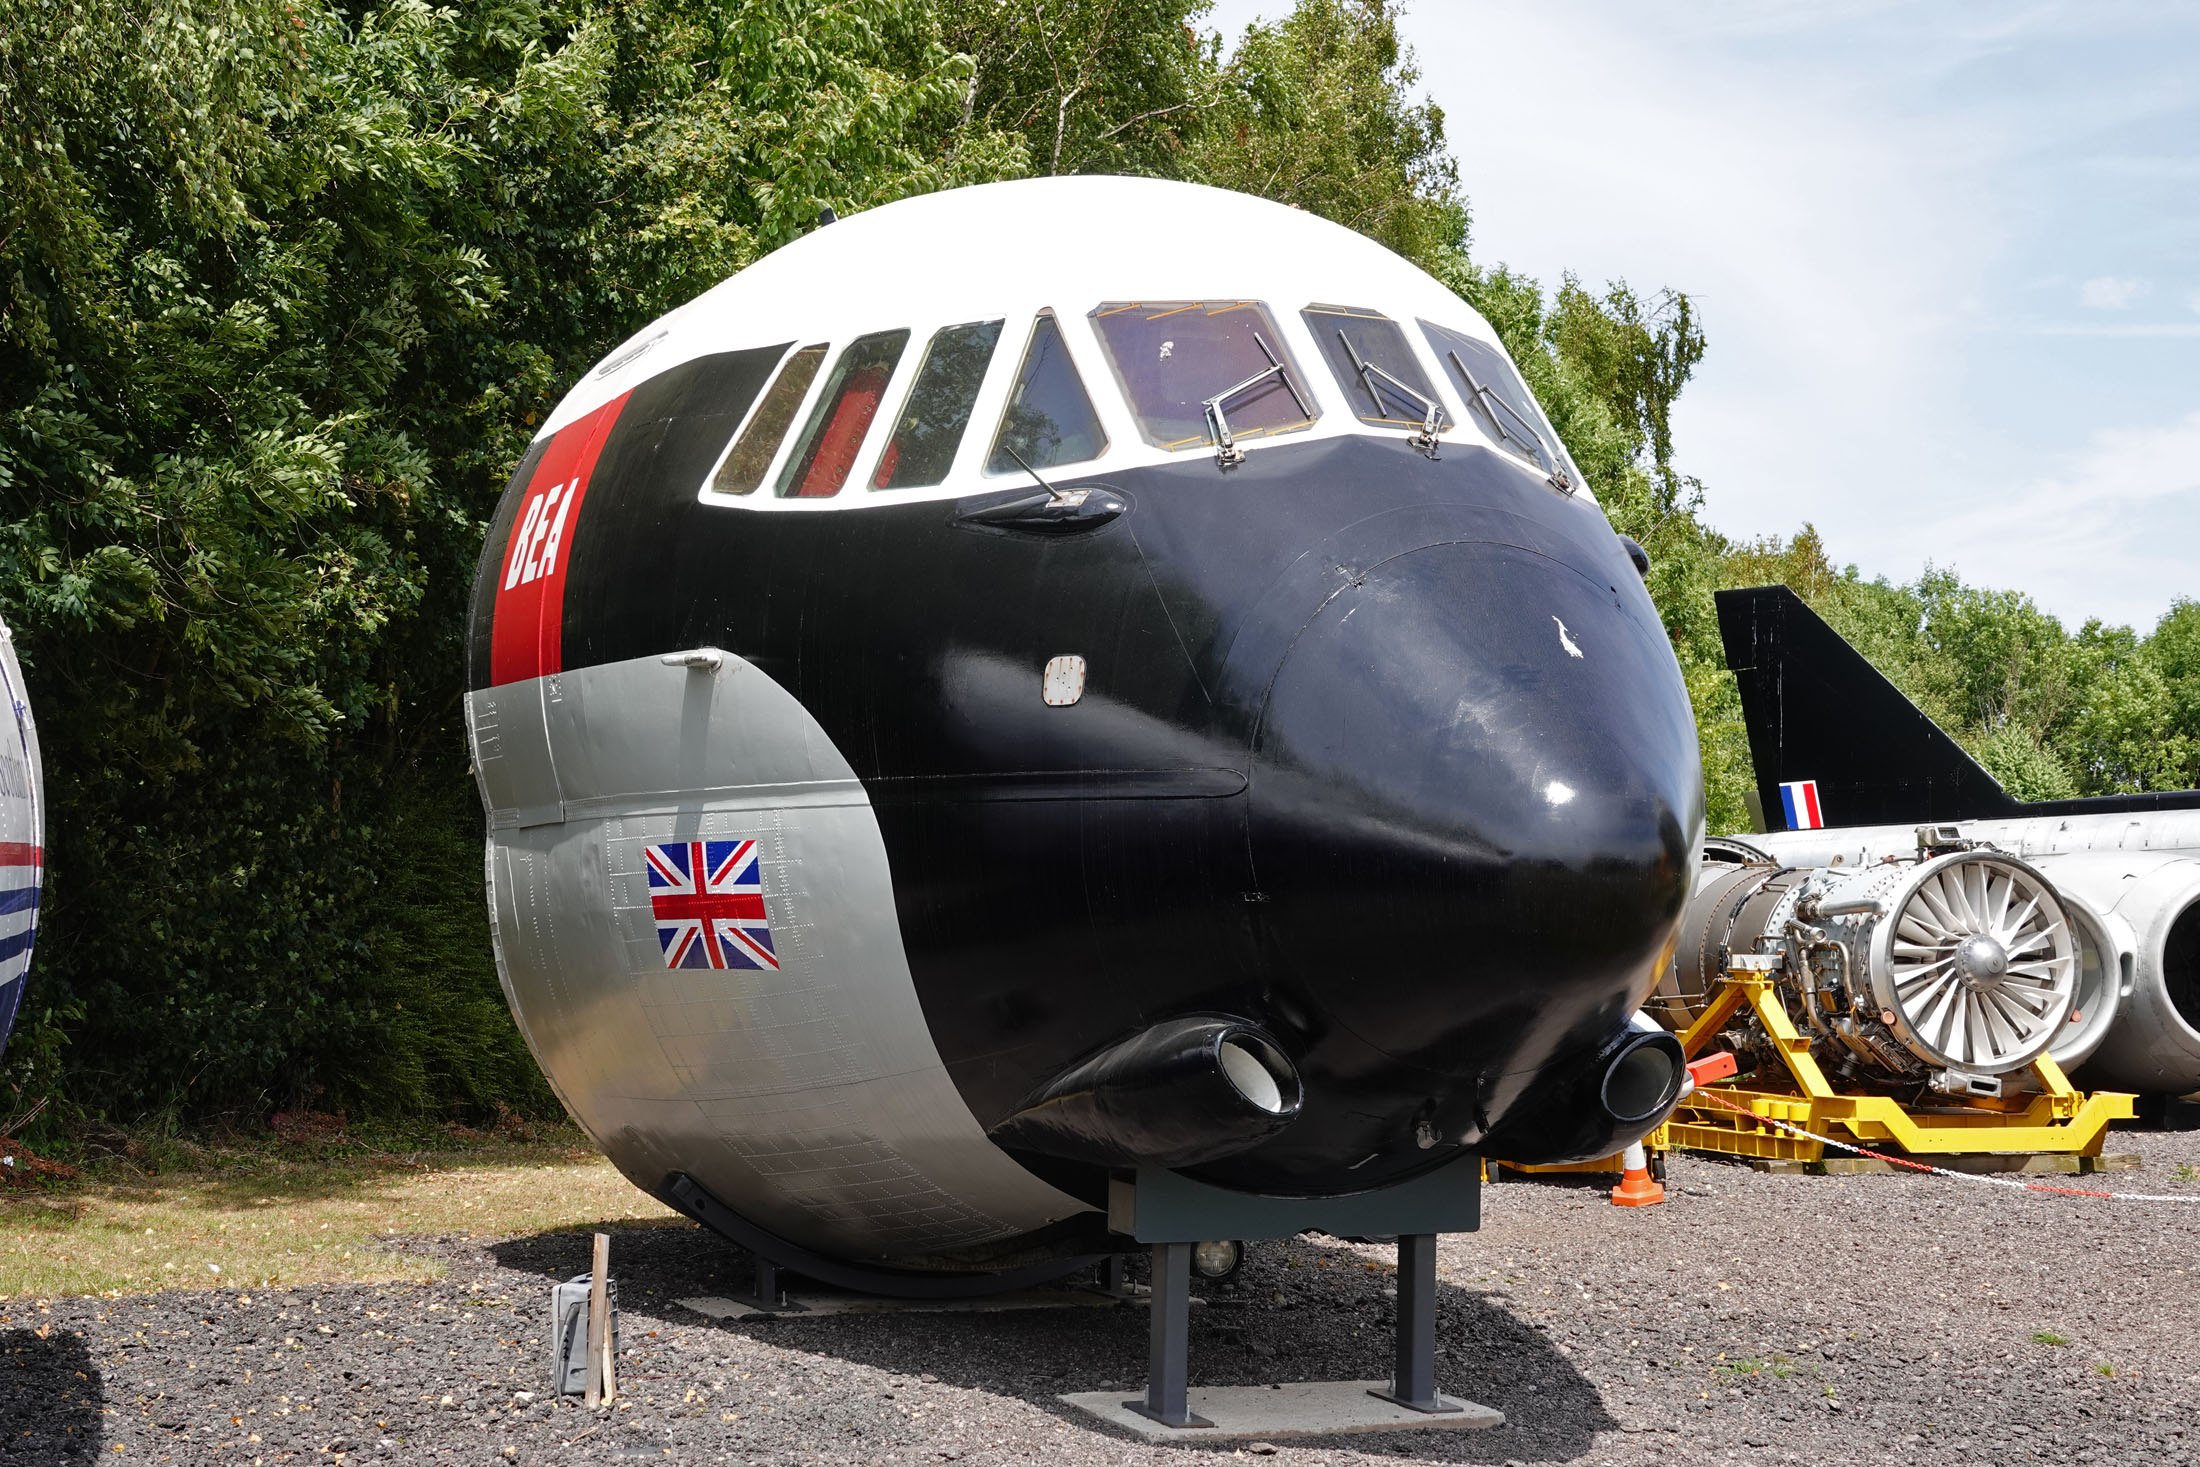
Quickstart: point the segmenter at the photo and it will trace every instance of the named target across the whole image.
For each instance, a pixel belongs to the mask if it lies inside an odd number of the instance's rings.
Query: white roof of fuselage
[[[1314,302],[1373,308],[1399,321],[1421,350],[1415,318],[1425,318],[1496,345],[1496,334],[1463,300],[1409,261],[1361,234],[1305,211],[1244,194],[1187,183],[1129,177],[1074,175],[986,184],[908,198],[819,227],[656,321],[606,355],[569,393],[540,430],[546,435],[660,373],[699,356],[784,343],[845,343],[859,335],[907,327],[918,344],[944,325],[1006,317],[1005,341],[1018,343],[1036,311],[1052,308],[1108,432],[1111,446],[1094,468],[1183,457],[1143,443],[1111,378],[1086,314],[1103,301],[1254,299],[1268,304],[1324,411],[1312,432],[1245,442],[1248,450],[1312,436],[1383,431],[1360,424],[1323,366],[1297,314]],[[1466,417],[1431,352],[1427,375],[1443,388],[1453,437]],[[959,471],[938,493],[967,493],[981,487]],[[763,509],[768,494],[741,501]]]

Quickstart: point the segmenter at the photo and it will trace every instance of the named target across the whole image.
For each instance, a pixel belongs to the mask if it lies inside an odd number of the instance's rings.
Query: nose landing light
[[[1070,1067],[988,1132],[1003,1147],[1109,1166],[1194,1166],[1232,1156],[1276,1135],[1298,1117],[1304,1090],[1295,1065],[1273,1041],[1249,1023],[1210,1015],[1165,1020]]]
[[[1651,1033],[1632,1030],[1605,1065],[1598,1095],[1604,1110],[1615,1122],[1630,1125],[1662,1116],[1678,1098],[1685,1069],[1685,1056],[1676,1038],[1662,1030]]]

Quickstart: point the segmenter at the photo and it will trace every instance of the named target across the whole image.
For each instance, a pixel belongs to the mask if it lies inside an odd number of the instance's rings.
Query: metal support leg
[[[1397,1242],[1396,1356],[1391,1390],[1369,1393],[1420,1412],[1435,1414],[1459,1412],[1463,1407],[1440,1396],[1435,1385],[1435,1280],[1436,1236],[1432,1234],[1399,1235]]]
[[[1188,1411],[1188,1348],[1190,1243],[1155,1243],[1152,1250],[1152,1276],[1150,1294],[1150,1337],[1148,1386],[1145,1400],[1123,1402],[1126,1408],[1171,1428],[1211,1427],[1213,1423]]]
[[[787,1298],[781,1269],[775,1262],[760,1253],[751,1253],[754,1275],[753,1293],[746,1297],[737,1297],[736,1301],[752,1309],[774,1314],[806,1312],[806,1307]]]
[[[1101,1292],[1118,1299],[1127,1299],[1135,1297],[1142,1291],[1130,1281],[1127,1256],[1120,1254],[1111,1254],[1102,1260],[1098,1268],[1098,1285]]]
[[[754,1256],[755,1268],[755,1297],[764,1308],[781,1308],[785,1303],[779,1279],[779,1270],[776,1264],[759,1254]]]

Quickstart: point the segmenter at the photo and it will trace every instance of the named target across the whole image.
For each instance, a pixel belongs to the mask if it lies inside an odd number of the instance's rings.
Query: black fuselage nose
[[[1593,577],[1546,554],[1493,540],[1462,540],[1417,547],[1371,565],[1318,608],[1281,661],[1255,735],[1249,831],[1264,963],[1280,998],[1298,1007],[1335,1073],[1399,1063],[1454,1099],[1431,1106],[1445,1141],[1475,1140],[1541,1066],[1605,1039],[1640,1001],[1684,903],[1704,802],[1693,718],[1669,643],[1639,582]],[[1456,1103],[1461,1081],[1477,1096],[1471,1107]]]

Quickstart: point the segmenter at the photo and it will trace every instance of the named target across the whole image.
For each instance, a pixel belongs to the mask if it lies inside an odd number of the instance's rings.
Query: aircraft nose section
[[[1619,1025],[1640,999],[1685,900],[1703,805],[1699,757],[1689,701],[1663,628],[1639,583],[1606,584],[1534,551],[1493,542],[1426,545],[1382,562],[1328,601],[1306,625],[1279,667],[1256,738],[1250,826],[1264,964],[1318,1028],[1342,1028],[1382,1054],[1446,1076],[1515,1074]]]

